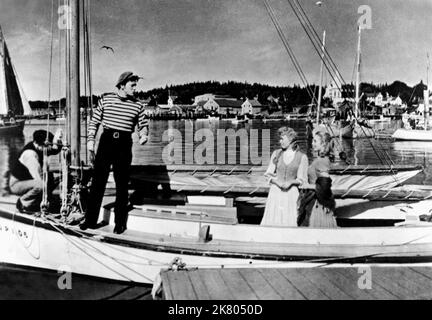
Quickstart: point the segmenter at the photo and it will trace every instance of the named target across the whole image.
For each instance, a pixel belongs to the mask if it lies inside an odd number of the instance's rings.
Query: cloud
[[[92,15],[93,73],[95,93],[113,90],[113,84],[122,71],[131,70],[143,74],[146,79],[140,83],[141,88],[150,89],[172,83],[212,80],[235,80],[276,84],[300,83],[298,77],[261,0],[91,0]],[[403,1],[399,0],[355,0],[349,1],[329,0],[319,8],[314,1],[302,1],[305,11],[321,37],[322,30],[327,30],[327,48],[347,81],[351,80],[356,50],[356,23],[359,17],[357,10],[360,5],[371,5],[374,28],[365,32],[363,38],[363,80],[379,82],[390,82],[396,79],[413,83],[425,77],[425,56],[432,42],[432,21],[429,17],[432,7],[432,0]],[[51,2],[40,0],[0,0],[0,19],[11,53],[13,61],[30,99],[46,99],[48,94],[48,83],[51,30]],[[318,81],[319,57],[286,0],[270,0],[289,42],[310,82]],[[54,42],[53,92],[58,92],[58,43]],[[103,44],[115,48],[115,54],[99,49]]]

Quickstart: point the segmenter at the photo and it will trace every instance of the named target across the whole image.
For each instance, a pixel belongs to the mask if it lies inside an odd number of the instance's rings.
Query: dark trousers
[[[95,158],[93,179],[90,191],[86,217],[86,222],[94,226],[97,222],[111,166],[112,165],[116,187],[115,218],[115,225],[126,226],[128,214],[128,187],[130,168],[132,157],[132,142],[131,133],[104,129],[100,139],[98,150]]]

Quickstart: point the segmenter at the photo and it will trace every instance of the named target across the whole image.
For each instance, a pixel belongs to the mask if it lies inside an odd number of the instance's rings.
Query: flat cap
[[[130,71],[128,71],[121,74],[116,84],[117,89],[118,88],[122,85],[127,83],[129,81],[136,81],[140,79],[142,79],[143,78],[139,76]]]

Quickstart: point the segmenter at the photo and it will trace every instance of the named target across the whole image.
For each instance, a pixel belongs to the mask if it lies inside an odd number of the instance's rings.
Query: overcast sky
[[[93,70],[94,88],[96,94],[113,90],[115,82],[121,72],[131,69],[146,78],[139,84],[142,91],[167,85],[210,80],[225,81],[229,80],[253,82],[275,85],[290,85],[301,81],[296,73],[261,0],[91,0]],[[432,52],[432,0],[322,0],[322,6],[316,5],[317,0],[300,0],[318,32],[327,31],[327,47],[346,81],[352,81],[357,41],[356,25],[359,18],[358,9],[360,5],[369,5],[372,10],[372,29],[364,32],[362,43],[363,47],[363,63],[362,80],[380,83],[401,80],[411,85],[426,79],[426,52]],[[16,69],[29,100],[48,99],[48,89],[51,28],[51,0],[0,0],[0,22]],[[286,0],[269,0],[310,83],[319,82],[319,59]],[[57,40],[54,47],[53,98],[59,97],[59,50]],[[115,53],[99,48],[104,45],[114,47]],[[54,0],[57,12],[58,0]]]

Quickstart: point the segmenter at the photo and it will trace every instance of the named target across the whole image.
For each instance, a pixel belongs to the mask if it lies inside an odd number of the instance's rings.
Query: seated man
[[[57,131],[56,136],[44,130],[39,130],[34,132],[33,137],[33,141],[27,144],[23,149],[13,165],[10,171],[9,189],[11,193],[20,196],[16,204],[17,208],[20,212],[39,212],[40,206],[42,200],[43,180],[42,176],[43,158],[43,148],[48,140],[48,156],[57,154],[62,150],[60,148],[62,131]],[[48,189],[54,189],[53,187]]]

